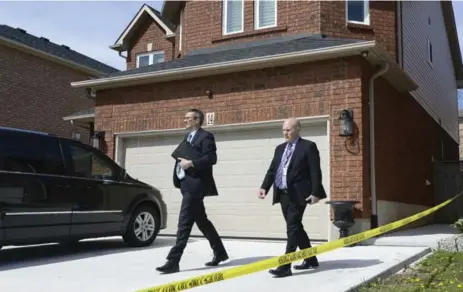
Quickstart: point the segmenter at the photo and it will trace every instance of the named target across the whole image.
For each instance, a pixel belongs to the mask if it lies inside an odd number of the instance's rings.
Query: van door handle
[[[63,188],[69,188],[72,186],[70,184],[62,185],[61,184],[57,185],[58,187]]]

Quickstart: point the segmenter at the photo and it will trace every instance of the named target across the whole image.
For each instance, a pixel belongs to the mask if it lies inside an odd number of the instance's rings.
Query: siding
[[[404,69],[417,83],[419,87],[416,91],[411,93],[430,115],[445,129],[458,144],[459,138],[458,115],[457,90],[456,83],[447,35],[440,1],[404,1],[402,13],[403,52],[403,65]],[[433,49],[433,65],[428,64],[428,38],[431,40]],[[428,17],[430,18],[432,24],[428,24]]]

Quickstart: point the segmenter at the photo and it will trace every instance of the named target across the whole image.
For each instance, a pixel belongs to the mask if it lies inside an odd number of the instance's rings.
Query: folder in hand
[[[192,160],[198,158],[199,158],[200,154],[201,154],[199,150],[192,145],[192,144],[185,140],[184,139],[177,147],[173,152],[171,155],[177,161],[179,157],[184,158],[188,160]]]

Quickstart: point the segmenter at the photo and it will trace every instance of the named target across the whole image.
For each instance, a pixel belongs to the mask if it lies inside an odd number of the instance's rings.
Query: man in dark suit
[[[213,175],[213,167],[216,163],[217,159],[215,139],[213,134],[201,128],[204,120],[204,115],[199,109],[191,109],[186,113],[184,121],[187,129],[189,133],[185,136],[185,140],[191,144],[196,150],[199,155],[198,157],[190,160],[179,157],[175,164],[173,178],[175,187],[180,189],[183,197],[179,217],[176,243],[170,251],[167,257],[167,262],[162,266],[155,269],[163,273],[173,273],[179,271],[179,262],[186,246],[194,223],[196,223],[199,229],[209,242],[214,254],[212,261],[206,263],[206,266],[217,266],[220,262],[228,260],[228,255],[220,237],[214,226],[207,217],[203,200],[205,196],[217,196],[218,194]]]
[[[307,204],[315,204],[321,199],[326,198],[326,194],[322,184],[322,177],[319,153],[315,142],[303,139],[299,135],[301,126],[299,121],[294,118],[290,118],[283,123],[283,134],[286,142],[277,146],[275,150],[274,155],[258,194],[259,198],[264,199],[270,189],[273,185],[273,205],[280,202],[287,229],[287,238],[286,253],[291,253],[296,251],[297,247],[304,249],[311,247],[309,238],[303,227],[302,218]],[[289,263],[268,272],[278,277],[284,277],[292,275],[291,267]],[[319,266],[318,259],[314,256],[303,260],[303,264],[293,267],[298,270],[314,268]]]

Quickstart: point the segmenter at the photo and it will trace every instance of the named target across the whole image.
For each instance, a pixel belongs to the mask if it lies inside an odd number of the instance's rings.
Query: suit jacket
[[[215,138],[213,134],[201,128],[199,128],[193,138],[190,142],[192,145],[199,153],[198,157],[193,159],[193,167],[185,170],[185,177],[184,179],[187,187],[193,196],[217,196],[218,193],[213,175],[213,167],[217,162]],[[176,172],[176,168],[178,161],[176,161],[174,165],[173,178],[173,183],[176,188],[180,188],[180,181],[177,176]],[[186,140],[189,134],[186,134],[182,142]]]
[[[288,166],[287,175],[287,183],[288,195],[291,200],[301,205],[307,204],[306,199],[311,195],[315,196],[321,199],[326,198],[326,193],[322,184],[322,174],[320,164],[320,158],[318,149],[316,143],[305,139],[299,138]],[[278,168],[287,145],[286,141],[275,148],[274,156],[261,186],[268,194],[269,189],[273,186],[273,204],[280,202],[279,194],[276,190],[275,181]]]

